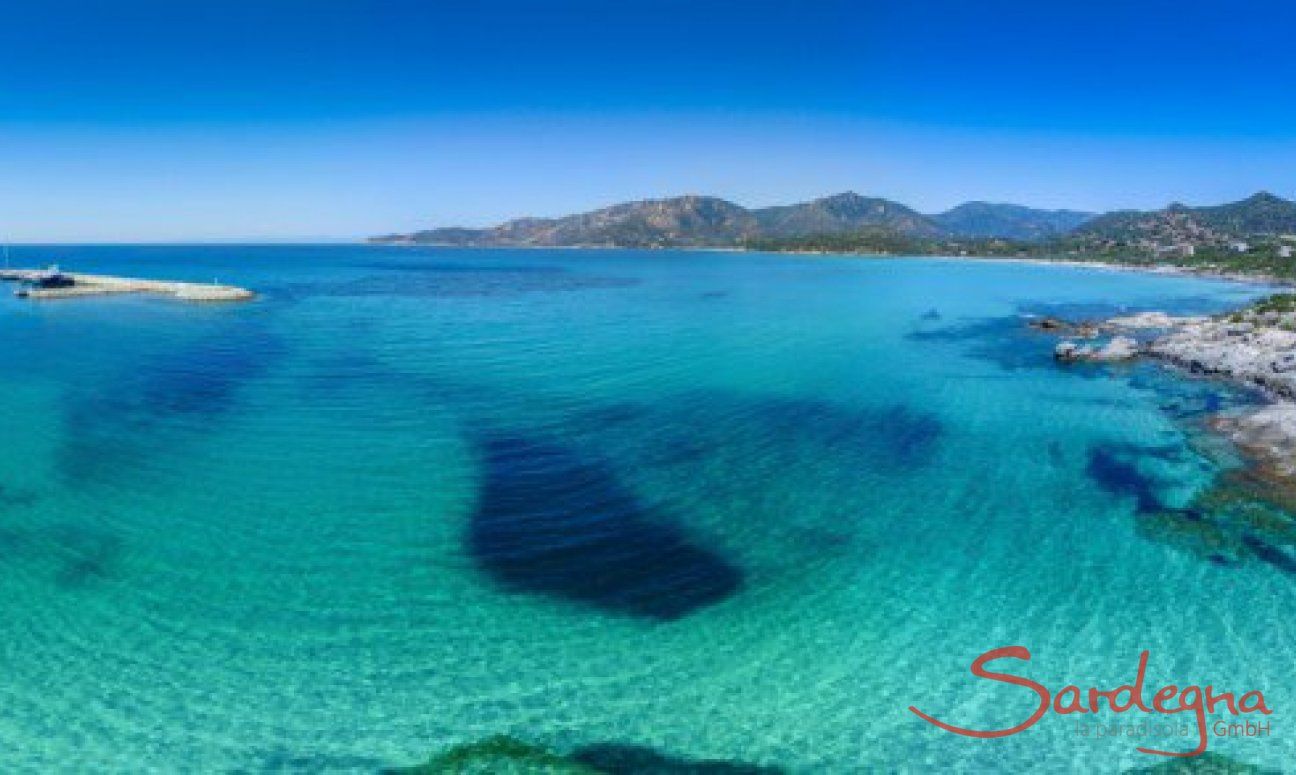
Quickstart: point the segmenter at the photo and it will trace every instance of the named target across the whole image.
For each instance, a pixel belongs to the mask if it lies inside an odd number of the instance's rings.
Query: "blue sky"
[[[1023,3],[1005,0],[885,2],[537,1],[420,2],[259,0],[216,3],[113,0],[0,1],[0,240],[89,241],[348,236],[450,224],[483,224],[522,214],[561,214],[627,199],[706,192],[753,205],[787,202],[852,188],[935,211],[971,198],[1090,209],[1218,202],[1264,189],[1296,197],[1296,10],[1279,1]]]

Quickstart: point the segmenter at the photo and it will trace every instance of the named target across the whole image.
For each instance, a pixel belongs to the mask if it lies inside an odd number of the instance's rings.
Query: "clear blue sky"
[[[31,241],[208,239],[226,237],[348,236],[450,224],[484,224],[520,214],[559,214],[628,199],[684,193],[711,193],[758,206],[851,189],[937,210],[971,198],[1090,209],[1218,202],[1265,189],[1296,197],[1296,8],[1280,0],[1027,2],[989,0],[772,2],[512,0],[136,2],[132,0],[0,0],[0,239]]]

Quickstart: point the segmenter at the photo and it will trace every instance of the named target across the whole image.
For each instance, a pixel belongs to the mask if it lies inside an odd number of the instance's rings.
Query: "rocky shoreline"
[[[1049,318],[1031,322],[1032,327],[1066,336],[1055,348],[1054,355],[1060,361],[1121,361],[1143,356],[1172,364],[1195,374],[1218,376],[1263,391],[1279,400],[1296,402],[1296,296],[1280,295],[1228,315],[1215,317],[1195,316],[1177,317],[1161,312],[1149,312],[1113,318],[1095,323],[1071,323]],[[1075,340],[1095,340],[1105,336],[1109,337],[1102,346]]]
[[[1031,327],[1065,337],[1054,349],[1054,358],[1060,362],[1115,362],[1145,358],[1172,365],[1193,374],[1217,377],[1260,391],[1272,400],[1269,404],[1239,415],[1217,416],[1209,425],[1227,436],[1247,456],[1273,477],[1296,489],[1296,294],[1277,294],[1244,309],[1220,316],[1172,316],[1162,312],[1147,312],[1100,321],[1075,323],[1049,318],[1032,321]]]
[[[1229,441],[1246,465],[1228,468],[1184,506],[1168,505],[1151,496],[1139,504],[1136,519],[1137,535],[1223,567],[1261,562],[1296,578],[1296,435],[1296,293],[1274,295],[1244,309],[1226,315],[1181,317],[1151,311],[1099,321],[1075,323],[1053,318],[1032,319],[1031,328],[1064,338],[1055,347],[1054,358],[1064,364],[1151,360],[1198,375],[1225,380],[1262,393],[1269,401],[1260,406],[1214,412],[1204,423],[1206,429]]]

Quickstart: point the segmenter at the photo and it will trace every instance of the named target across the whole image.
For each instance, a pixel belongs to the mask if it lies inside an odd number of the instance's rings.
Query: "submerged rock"
[[[619,613],[665,621],[678,619],[737,594],[745,581],[742,569],[637,495],[603,459],[553,441],[525,436],[493,435],[482,440],[484,475],[480,495],[465,538],[468,552],[480,568],[509,592],[540,594]]]
[[[1260,497],[1283,508],[1296,508],[1296,402],[1296,332],[1264,323],[1267,312],[1242,312],[1225,319],[1190,323],[1148,343],[1146,350],[1150,356],[1199,374],[1216,376],[1263,390],[1278,402],[1246,413],[1221,415],[1210,422],[1212,428],[1225,434],[1253,464],[1246,474],[1252,482],[1264,484]]]
[[[1146,767],[1126,770],[1124,775],[1281,775],[1279,770],[1259,766],[1241,762],[1224,755],[1208,751],[1196,757],[1175,759]]]
[[[1049,333],[1065,335],[1088,339],[1098,336],[1099,330],[1097,325],[1088,321],[1072,322],[1050,316],[1033,319],[1028,325],[1033,329]]]
[[[1296,297],[1280,295],[1268,298],[1247,309],[1217,318],[1175,318],[1158,311],[1109,320],[1105,325],[1115,329],[1162,328],[1167,331],[1141,348],[1151,357],[1198,374],[1217,376],[1251,388],[1259,388],[1278,400],[1276,404],[1241,415],[1222,415],[1211,422],[1214,429],[1227,435],[1247,457],[1256,463],[1252,478],[1276,484],[1279,497],[1269,499],[1296,505],[1296,402],[1296,345],[1296,326],[1292,326],[1292,302]]]
[[[460,745],[434,756],[422,765],[388,769],[383,775],[781,775],[782,769],[727,760],[693,759],[662,752],[649,747],[619,743],[603,743],[587,746],[565,756],[505,735],[497,735],[480,741]]]
[[[1055,346],[1054,351],[1054,356],[1056,360],[1064,362],[1073,362],[1082,359],[1092,353],[1092,348],[1087,346],[1083,346],[1071,341],[1064,341]]]
[[[1246,516],[1246,520],[1259,536],[1283,545],[1296,546],[1296,481],[1296,404],[1280,403],[1239,415],[1227,415],[1214,418],[1209,424],[1233,442],[1249,464],[1227,475],[1227,490],[1241,493],[1254,506]]]
[[[1052,331],[1061,331],[1070,329],[1070,324],[1057,318],[1051,317],[1044,317],[1031,321],[1030,326],[1039,330]]]
[[[573,759],[592,766],[611,775],[781,775],[782,770],[778,768],[724,760],[702,759],[692,759],[665,753],[643,746],[620,744],[598,744],[579,749],[571,755]]]
[[[423,764],[409,767],[389,768],[383,775],[533,775],[539,773],[550,775],[605,775],[604,771],[505,735],[498,735],[477,742],[460,745],[434,756]]]
[[[1288,476],[1296,476],[1296,403],[1282,402],[1239,416],[1217,418],[1213,424],[1215,428],[1226,433],[1232,441],[1245,451],[1273,468],[1276,473]]]
[[[1062,362],[1123,360],[1144,354],[1195,373],[1216,376],[1269,392],[1279,403],[1250,411],[1218,414],[1208,422],[1211,428],[1227,436],[1251,464],[1225,473],[1183,509],[1159,502],[1154,489],[1136,476],[1138,468],[1116,457],[1097,455],[1091,461],[1090,473],[1108,488],[1127,491],[1137,497],[1137,531],[1140,536],[1221,566],[1260,562],[1296,577],[1296,426],[1296,331],[1286,318],[1296,297],[1275,297],[1250,308],[1219,318],[1169,316],[1163,312],[1147,312],[1109,319],[1101,327],[1108,332],[1160,331],[1160,335],[1144,344],[1118,333],[1103,347],[1067,341],[1055,347],[1054,357]]]
[[[1296,525],[1287,506],[1273,497],[1274,491],[1263,481],[1255,477],[1250,469],[1227,472],[1196,498],[1188,508],[1161,507],[1141,510],[1136,516],[1136,533],[1143,538],[1220,566],[1236,566],[1246,564],[1263,563],[1291,576],[1296,576]]]
[[[1245,560],[1249,553],[1241,535],[1220,522],[1195,510],[1177,509],[1139,514],[1136,521],[1136,534],[1141,538],[1154,542],[1218,565],[1236,565]]]

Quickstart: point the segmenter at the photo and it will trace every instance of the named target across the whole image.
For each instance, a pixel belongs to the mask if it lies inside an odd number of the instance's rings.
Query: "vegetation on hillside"
[[[1296,240],[1269,238],[1248,242],[1245,252],[1227,245],[1194,247],[1192,251],[1164,251],[1138,244],[1097,242],[1073,235],[1045,241],[1028,241],[999,239],[915,238],[884,231],[867,231],[848,234],[822,235],[777,239],[750,239],[744,245],[747,249],[776,252],[836,253],[868,255],[960,256],[1089,261],[1137,267],[1182,267],[1207,272],[1259,275],[1296,279]]]
[[[750,250],[777,252],[851,253],[878,255],[971,256],[1027,257],[1034,254],[1036,246],[1026,242],[994,238],[927,238],[908,236],[885,230],[865,230],[843,234],[827,234],[779,238],[755,238],[747,240],[743,246]]]
[[[1191,207],[1179,204],[1152,211],[1119,211],[1093,217],[1086,213],[973,202],[936,215],[924,215],[897,202],[848,192],[794,205],[748,209],[716,197],[690,196],[626,203],[563,218],[521,218],[487,229],[450,228],[376,238],[378,242],[471,246],[678,248],[695,247],[744,248],[753,250],[891,255],[1004,257],[1093,261],[1135,266],[1180,266],[1208,272],[1255,274],[1296,279],[1296,203],[1264,192],[1237,202],[1208,207]]]

